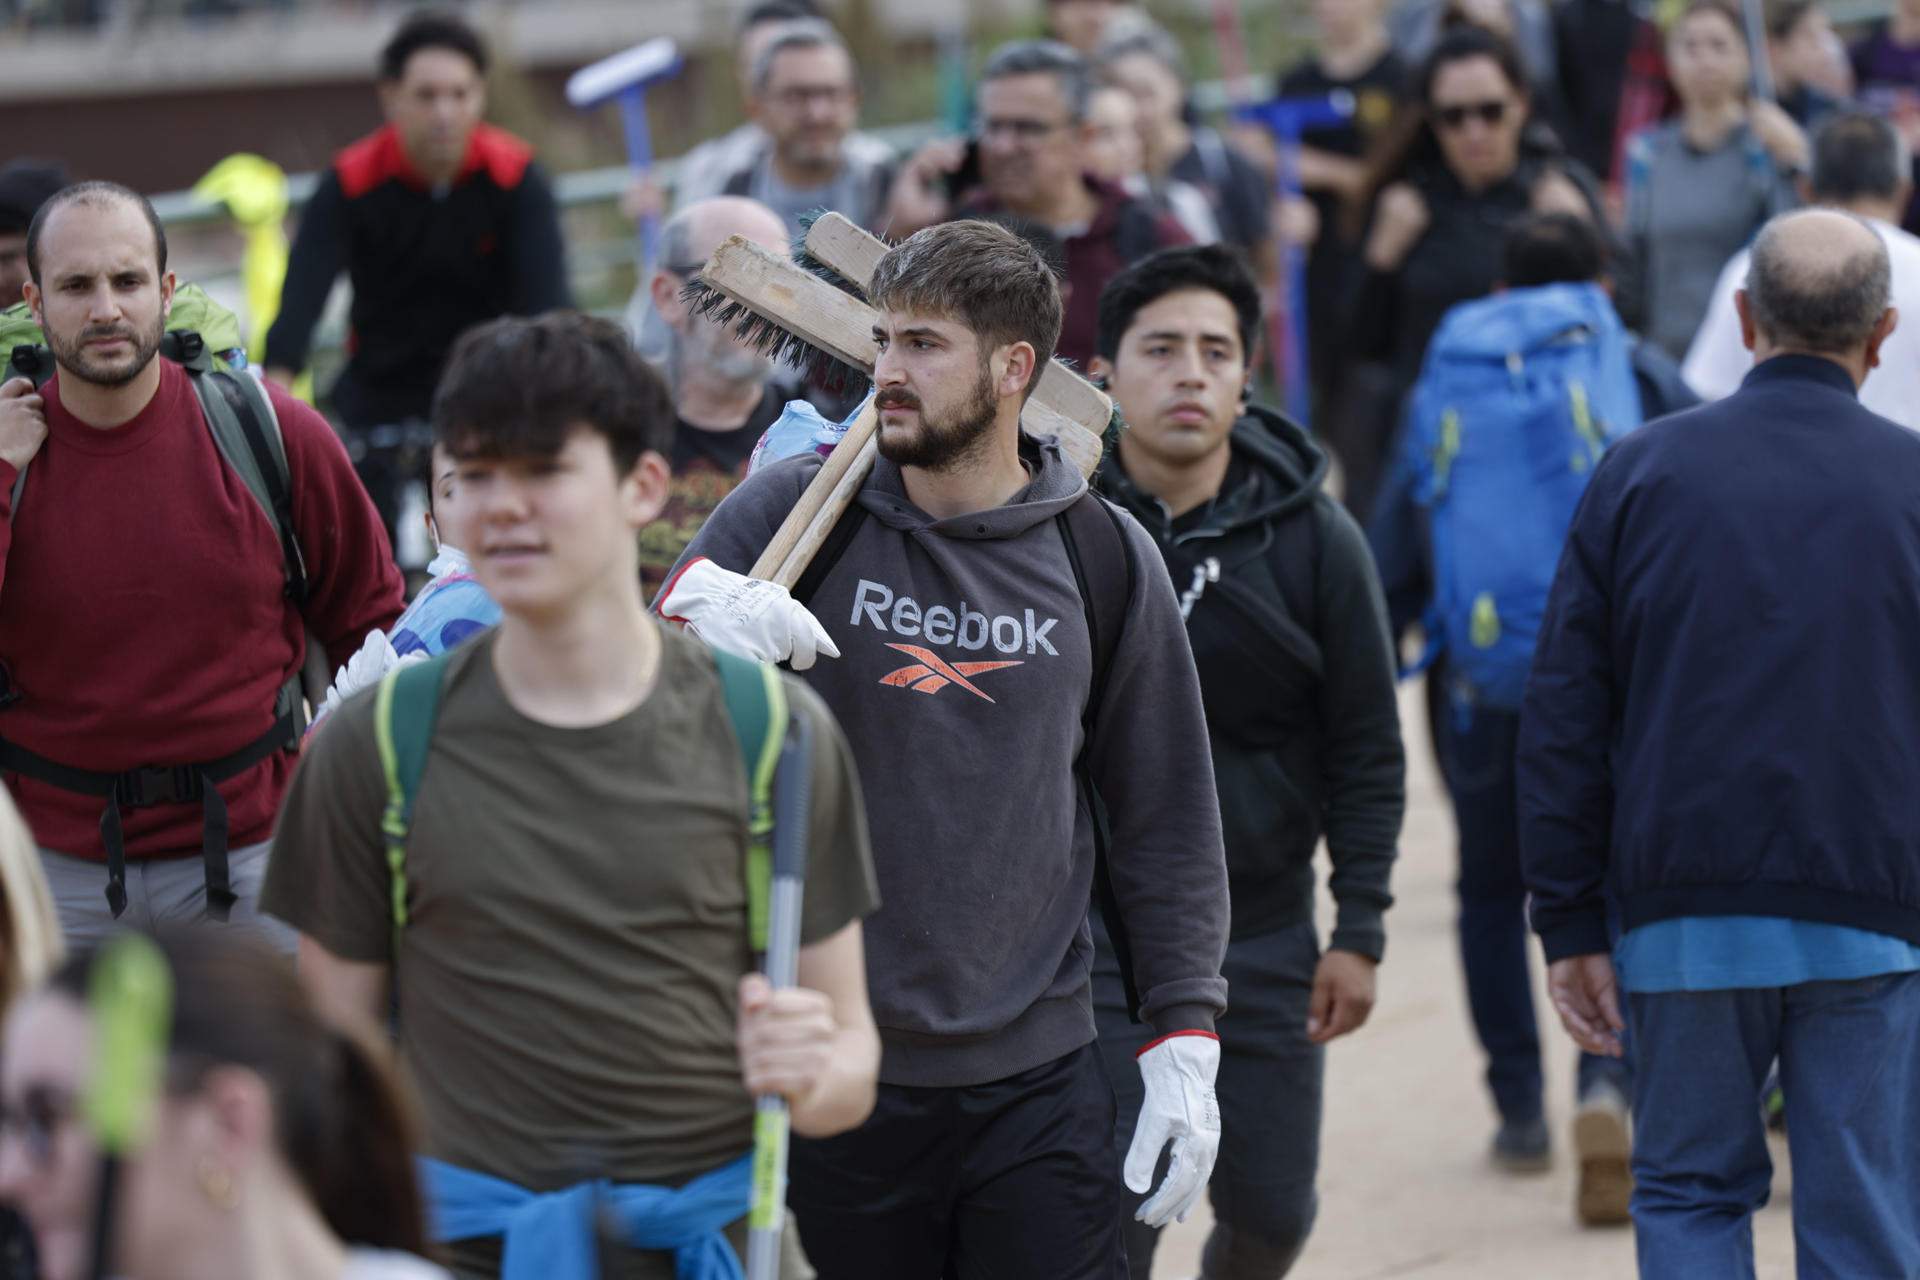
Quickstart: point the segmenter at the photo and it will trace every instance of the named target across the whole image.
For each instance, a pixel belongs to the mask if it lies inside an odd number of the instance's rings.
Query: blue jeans
[[[1799,1280],[1920,1280],[1920,972],[1841,982],[1817,982],[1782,988],[1629,995],[1627,1015],[1635,1046],[1633,1171],[1636,1183],[1631,1203],[1642,1280],[1749,1280],[1755,1272],[1750,1215],[1768,1200],[1772,1170],[1761,1116],[1753,1101],[1776,1055],[1779,1059],[1794,1180],[1792,1206]]]
[[[1526,892],[1520,865],[1516,780],[1518,715],[1477,708],[1463,723],[1445,697],[1428,697],[1436,750],[1453,803],[1459,839],[1459,942],[1470,1010],[1476,1033],[1489,1058],[1486,1079],[1503,1119],[1526,1122],[1543,1114],[1541,1051],[1530,974]],[[1624,1060],[1581,1054],[1576,1088],[1582,1094],[1604,1079],[1628,1095],[1631,1075]],[[1430,672],[1429,691],[1442,688],[1445,677]]]

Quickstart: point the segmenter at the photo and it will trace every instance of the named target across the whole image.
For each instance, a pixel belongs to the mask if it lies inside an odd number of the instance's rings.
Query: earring
[[[235,1180],[230,1170],[216,1163],[209,1157],[198,1163],[196,1175],[200,1190],[210,1205],[221,1212],[230,1212],[238,1206],[239,1195]]]

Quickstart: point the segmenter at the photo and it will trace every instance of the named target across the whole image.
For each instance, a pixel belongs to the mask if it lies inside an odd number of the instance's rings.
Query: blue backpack
[[[1434,593],[1425,618],[1427,649],[1415,671],[1446,653],[1449,695],[1462,714],[1477,707],[1518,711],[1566,531],[1596,463],[1609,445],[1641,423],[1641,407],[1631,365],[1630,339],[1606,294],[1595,284],[1560,284],[1518,290],[1458,305],[1449,312],[1431,341],[1409,408],[1403,447],[1415,478],[1413,498],[1427,516]]]

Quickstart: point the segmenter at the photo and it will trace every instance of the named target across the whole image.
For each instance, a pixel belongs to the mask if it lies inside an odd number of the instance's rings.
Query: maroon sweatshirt
[[[211,761],[238,751],[268,731],[278,690],[304,661],[303,615],[285,598],[284,557],[274,524],[216,447],[187,373],[163,358],[155,398],[132,420],[108,431],[88,427],[62,408],[58,376],[43,389],[49,436],[32,462],[19,513],[9,510],[15,468],[0,460],[0,659],[19,698],[0,710],[0,736],[62,764],[103,772]],[[402,608],[402,585],[382,526],[331,426],[313,409],[270,387],[288,453],[294,517],[311,587],[304,615],[336,666],[348,660],[370,629],[390,627]],[[39,845],[101,861],[101,801],[9,773],[4,780]],[[268,839],[295,759],[278,753],[218,787],[229,811],[232,848]],[[128,859],[198,853],[202,838],[203,808],[190,802],[122,811]]]
[[[1065,266],[1063,327],[1054,355],[1084,369],[1097,352],[1099,298],[1107,283],[1128,266],[1158,249],[1190,244],[1191,238],[1178,221],[1150,201],[1130,196],[1120,187],[1088,176],[1085,183],[1101,202],[1086,228],[1052,230],[1061,235]],[[1010,212],[984,190],[967,201],[957,216],[980,217]]]

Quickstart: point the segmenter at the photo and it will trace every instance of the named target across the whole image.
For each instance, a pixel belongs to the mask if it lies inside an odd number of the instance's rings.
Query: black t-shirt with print
[[[641,533],[641,570],[643,593],[649,602],[714,507],[745,477],[753,448],[783,410],[787,398],[771,384],[744,423],[734,430],[712,431],[676,419],[668,502],[660,516]]]
[[[1353,114],[1340,125],[1306,131],[1301,138],[1305,147],[1360,159],[1394,119],[1410,77],[1405,63],[1390,50],[1357,77],[1343,79],[1331,76],[1311,58],[1280,77],[1277,90],[1281,98],[1323,98],[1340,91],[1353,95]],[[1342,204],[1331,192],[1310,193],[1320,217],[1321,230],[1308,262],[1308,323],[1316,380],[1324,387],[1343,322],[1343,299],[1352,298],[1364,273],[1359,246],[1341,235]]]

